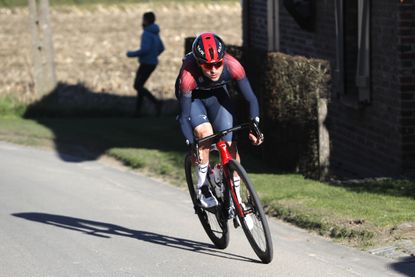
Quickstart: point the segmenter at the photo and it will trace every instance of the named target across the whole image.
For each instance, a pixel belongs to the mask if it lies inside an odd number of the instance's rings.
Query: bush
[[[280,53],[255,54],[251,52],[252,58],[261,72],[257,74],[257,85],[261,92],[260,97],[264,123],[264,132],[267,136],[263,149],[263,157],[275,168],[286,171],[297,171],[308,177],[320,179],[323,169],[320,164],[319,145],[318,99],[323,98],[328,99],[330,74],[329,76],[329,62],[296,56],[291,56]]]
[[[244,66],[251,84],[260,102],[262,123],[261,128],[265,135],[265,139],[262,149],[262,158],[267,161],[271,168],[278,171],[291,171],[299,172],[309,178],[320,179],[325,177],[325,165],[320,164],[320,150],[318,112],[318,99],[329,99],[330,83],[329,63],[323,60],[309,59],[298,56],[292,56],[281,53],[268,53],[253,49],[244,49],[240,47],[230,46],[228,52],[238,58]],[[247,108],[244,100],[237,96],[238,109],[239,119],[247,115]]]
[[[265,114],[266,117],[273,121],[289,121],[306,122],[317,119],[317,99],[322,98],[327,98],[328,92],[328,88],[327,83],[329,79],[328,70],[328,63],[321,60],[307,59],[303,57],[295,57],[279,53],[271,53],[267,55],[267,60],[265,68],[263,101]]]

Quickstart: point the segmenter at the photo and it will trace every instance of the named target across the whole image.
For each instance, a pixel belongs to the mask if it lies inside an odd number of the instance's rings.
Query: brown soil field
[[[151,10],[155,12],[166,50],[160,57],[160,64],[149,80],[146,86],[158,97],[165,99],[174,98],[174,84],[184,52],[184,38],[208,31],[217,32],[227,44],[240,45],[242,36],[241,17],[241,8],[239,3],[202,4],[188,3],[179,4],[172,3],[136,4],[109,6],[95,6],[87,8],[69,7],[57,7],[51,9],[51,16],[57,80],[69,84],[81,83],[91,90],[97,92],[108,92],[118,95],[136,95],[132,85],[138,64],[136,59],[126,58],[125,51],[138,49],[140,43],[142,13]],[[13,95],[22,101],[29,102],[34,98],[31,58],[31,39],[28,8],[0,9],[0,96]]]

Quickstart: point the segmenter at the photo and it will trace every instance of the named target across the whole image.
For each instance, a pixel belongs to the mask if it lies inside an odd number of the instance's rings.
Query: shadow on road
[[[142,111],[143,116],[137,117],[135,113],[135,96],[118,95],[117,93],[92,91],[81,83],[74,85],[59,83],[54,90],[29,106],[22,117],[33,120],[52,131],[56,151],[62,160],[70,162],[80,162],[88,160],[95,160],[111,148],[138,148],[157,149],[163,151],[184,151],[184,143],[180,136],[178,125],[175,119],[178,107],[177,100],[171,99],[163,99],[162,116],[156,118],[154,108],[151,104],[144,101]],[[171,143],[162,143],[167,141]]]
[[[397,262],[392,264],[391,267],[393,269],[397,272],[398,272],[406,276],[412,277],[415,276],[415,257],[411,256],[413,257],[407,257],[403,258]]]
[[[209,244],[181,238],[163,235],[151,232],[129,229],[121,226],[108,223],[94,221],[71,217],[44,213],[14,213],[13,216],[24,219],[75,231],[94,236],[104,238],[111,238],[111,236],[121,236],[136,239],[147,242],[183,250],[229,259],[257,263],[258,261],[245,257],[222,251],[216,250],[213,246]]]

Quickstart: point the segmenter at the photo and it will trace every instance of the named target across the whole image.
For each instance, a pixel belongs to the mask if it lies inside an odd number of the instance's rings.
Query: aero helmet
[[[212,33],[203,33],[197,36],[192,45],[192,53],[198,63],[202,64],[205,63],[214,63],[218,62],[222,60],[225,54],[225,45],[220,37]]]

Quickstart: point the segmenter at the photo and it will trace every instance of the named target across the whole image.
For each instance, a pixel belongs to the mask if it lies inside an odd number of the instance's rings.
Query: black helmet
[[[192,45],[192,53],[195,58],[200,64],[207,63],[214,63],[218,62],[222,60],[225,54],[225,45],[220,37],[212,33],[203,33],[197,36]]]

